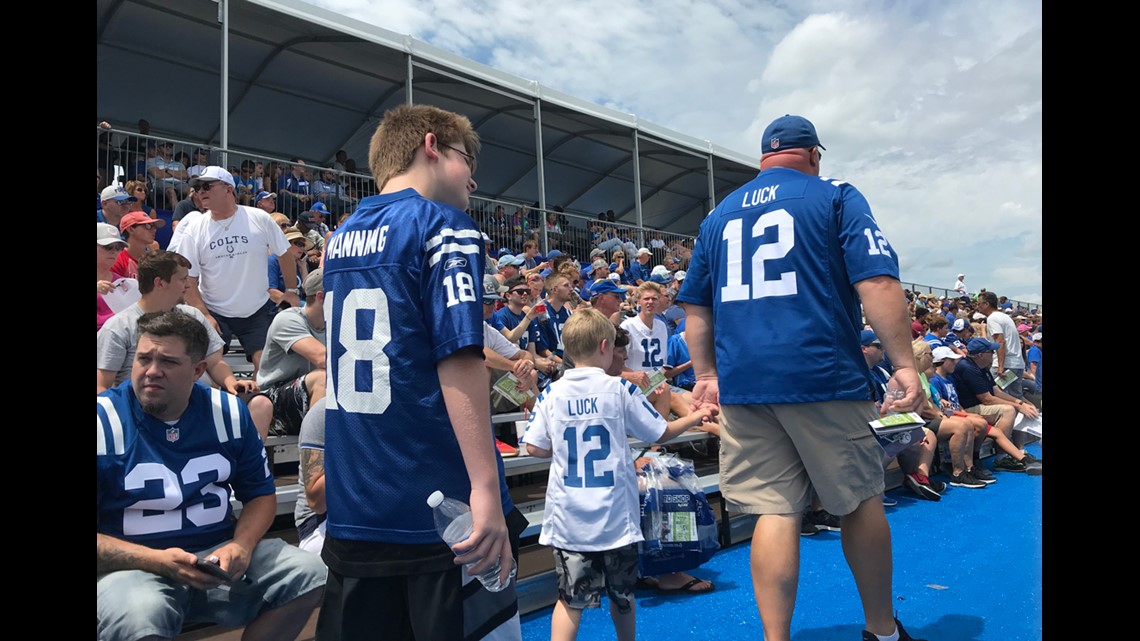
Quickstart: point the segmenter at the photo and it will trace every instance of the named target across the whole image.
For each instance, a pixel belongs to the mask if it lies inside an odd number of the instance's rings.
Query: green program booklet
[[[508,372],[496,381],[493,387],[495,391],[509,400],[520,406],[524,405],[529,398],[533,398],[535,395],[531,389],[524,392],[519,391],[517,387],[519,380],[512,372]]]
[[[887,456],[893,458],[901,452],[923,438],[922,426],[927,422],[918,414],[914,412],[891,414],[869,422],[869,428]]]
[[[666,377],[662,369],[658,368],[648,372],[649,382],[646,387],[640,387],[642,392],[647,395],[661,385],[666,382]]]

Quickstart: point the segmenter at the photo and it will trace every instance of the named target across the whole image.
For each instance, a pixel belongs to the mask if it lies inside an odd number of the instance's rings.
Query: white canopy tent
[[[566,211],[591,216],[612,208],[621,223],[692,235],[717,200],[756,174],[759,161],[614,110],[602,107],[454,55],[420,41],[295,0],[204,0],[97,0],[98,118],[131,130],[140,117],[149,120],[155,134],[229,150],[280,158],[300,157],[314,163],[327,163],[342,148],[366,171],[368,141],[384,111],[403,102],[427,103],[468,115],[481,137],[477,196],[539,204],[543,210],[560,204]]]

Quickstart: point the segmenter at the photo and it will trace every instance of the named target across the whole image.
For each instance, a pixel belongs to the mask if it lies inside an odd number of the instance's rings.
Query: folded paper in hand
[[[883,449],[888,458],[893,458],[901,452],[923,438],[922,426],[927,422],[918,414],[911,411],[905,413],[891,414],[869,423],[869,428]]]

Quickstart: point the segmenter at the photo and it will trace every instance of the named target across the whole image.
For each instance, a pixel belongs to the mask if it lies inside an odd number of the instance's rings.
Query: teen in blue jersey
[[[460,563],[473,563],[472,574],[484,571],[498,560],[505,585],[514,561],[505,512],[513,516],[512,529],[526,527],[502,485],[502,467],[491,430],[487,375],[483,361],[482,279],[484,246],[481,233],[466,213],[479,141],[467,118],[426,105],[396,107],[385,114],[372,139],[368,159],[381,193],[362,200],[354,213],[328,238],[324,260],[328,371],[325,447],[327,526],[322,557],[329,566],[329,580],[317,627],[319,639],[383,638],[450,641],[482,637],[462,608]],[[474,532],[451,550],[437,534],[426,499],[434,490],[471,504]],[[491,606],[509,620],[518,609],[512,586],[494,596],[511,601]]]
[[[799,573],[798,554],[801,514],[810,504],[813,486],[827,512],[841,515],[844,550],[861,595],[866,623],[864,641],[894,635],[890,533],[881,502],[884,485],[881,450],[866,426],[877,414],[868,389],[869,373],[860,349],[860,305],[895,367],[891,385],[904,393],[889,406],[902,412],[916,408],[922,397],[910,344],[910,324],[896,257],[861,193],[847,182],[819,177],[822,146],[810,121],[791,115],[776,119],[764,130],[760,174],[720,202],[704,221],[677,301],[686,305],[686,335],[695,372],[694,407],[721,406],[721,491],[734,510],[759,515],[752,540],[752,577],[766,640],[788,641]],[[911,639],[899,624],[899,639]]]
[[[276,515],[275,488],[263,445],[246,408],[235,396],[195,383],[207,367],[208,332],[200,321],[176,309],[142,315],[137,322],[139,337],[130,380],[97,395],[97,588],[98,638],[110,641],[176,637],[185,622],[208,621],[231,627],[247,626],[245,639],[295,639],[320,599],[326,571],[318,558],[276,539],[261,540]],[[198,562],[212,563],[231,578],[228,582],[197,567]],[[243,508],[235,523],[230,498],[241,500]]]

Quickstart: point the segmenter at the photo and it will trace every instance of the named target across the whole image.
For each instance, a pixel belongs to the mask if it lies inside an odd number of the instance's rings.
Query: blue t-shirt
[[[995,381],[988,368],[983,370],[969,358],[962,358],[958,363],[951,377],[960,399],[960,405],[964,408],[970,408],[980,404],[978,396],[985,393],[993,393]]]
[[[672,367],[678,366],[690,361],[691,359],[687,344],[680,334],[678,333],[670,336],[668,340],[667,349],[667,364]],[[679,374],[674,377],[674,384],[680,386],[687,384],[695,384],[695,372],[692,367]]]
[[[943,339],[932,333],[927,333],[922,339],[930,344],[932,349],[943,346],[949,346]]]
[[[757,177],[724,199],[703,221],[686,276],[676,301],[711,307],[721,402],[730,404],[810,402],[832,400],[867,400],[869,373],[858,340],[863,328],[855,283],[876,276],[899,277],[898,259],[878,226],[863,195],[847,182],[809,175],[786,167],[763,170]]]
[[[961,404],[956,387],[951,379],[937,374],[929,380],[932,390],[937,390],[939,397],[951,403],[954,409],[961,409]]]
[[[647,266],[643,266],[638,260],[634,260],[623,270],[626,272],[623,276],[623,282],[625,282],[624,276],[628,275],[629,280],[627,284],[637,284],[637,280],[648,281],[650,277],[651,273]]]
[[[194,383],[187,408],[173,427],[142,411],[129,379],[97,396],[97,532],[156,549],[179,547],[191,552],[207,549],[233,537],[231,495],[244,502],[276,491],[263,443],[246,408],[234,395]]]
[[[281,271],[279,259],[275,256],[268,256],[267,267],[268,287],[284,292],[286,289],[293,288],[301,289],[302,283],[302,279],[300,273],[298,272],[295,285],[288,287],[285,284],[283,275]]]
[[[1026,369],[1029,369],[1027,364],[1035,362],[1037,363],[1037,368],[1035,374],[1037,391],[1042,391],[1042,351],[1038,346],[1034,345],[1027,350],[1026,359],[1027,366]]]
[[[525,316],[522,312],[516,314],[511,311],[509,307],[504,307],[495,311],[489,320],[492,326],[499,330],[505,329],[512,330],[516,327],[524,320]],[[536,349],[538,348],[539,334],[538,322],[533,319],[518,340],[518,344],[521,349],[526,350],[530,342],[536,342]]]
[[[440,543],[426,497],[437,488],[446,496],[469,502],[470,486],[467,471],[445,406],[436,364],[462,349],[483,347],[482,284],[484,248],[481,233],[466,212],[423,198],[410,188],[399,192],[363,198],[354,214],[331,235],[326,246],[324,275],[329,381],[326,398],[326,468],[337,472],[327,476],[328,535],[337,539],[404,544]],[[505,485],[502,460],[497,458],[504,513],[514,508]],[[488,447],[492,447],[493,435],[487,432]]]

